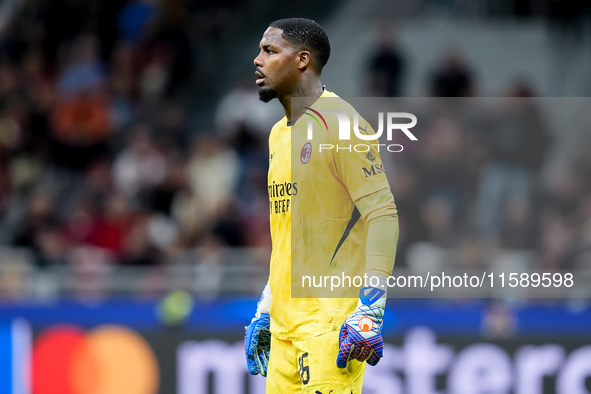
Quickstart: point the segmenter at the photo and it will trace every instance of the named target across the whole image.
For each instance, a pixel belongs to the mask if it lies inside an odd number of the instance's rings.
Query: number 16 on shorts
[[[308,362],[308,354],[307,352],[302,354],[298,357],[298,371],[300,375],[303,386],[304,385],[308,384],[308,383],[310,379],[310,372]]]

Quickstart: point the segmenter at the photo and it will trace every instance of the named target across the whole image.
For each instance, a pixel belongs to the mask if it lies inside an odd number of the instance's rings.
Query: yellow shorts
[[[283,341],[272,335],[266,386],[266,393],[271,394],[352,394],[361,394],[366,362],[350,361],[346,369],[339,369],[336,365],[338,350],[338,331],[332,331],[309,339],[292,341]]]

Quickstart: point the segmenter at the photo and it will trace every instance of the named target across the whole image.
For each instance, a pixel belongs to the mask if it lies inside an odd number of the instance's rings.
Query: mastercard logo
[[[61,326],[52,328],[42,333],[36,340],[33,347],[31,373],[33,394],[153,394],[158,391],[159,381],[159,371],[155,355],[145,340],[132,330],[120,326],[109,325],[98,327],[88,333],[75,326]]]

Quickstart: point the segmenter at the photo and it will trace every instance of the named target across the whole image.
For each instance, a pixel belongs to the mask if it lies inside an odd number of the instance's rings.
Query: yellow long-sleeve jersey
[[[375,140],[362,140],[352,131],[355,108],[333,93],[325,90],[320,99],[306,110],[306,116],[300,117],[294,125],[289,125],[285,117],[274,126],[269,137],[269,158],[268,187],[272,244],[269,282],[272,296],[271,313],[271,331],[277,337],[284,340],[302,339],[338,329],[357,304],[357,292],[344,289],[331,293],[330,287],[304,287],[302,277],[321,277],[333,275],[363,276],[366,270],[365,257],[368,225],[354,203],[362,197],[390,188]],[[351,120],[350,140],[339,140],[339,121],[329,110],[337,110],[347,114]],[[359,130],[366,135],[376,134],[363,118],[359,117]],[[309,140],[308,121],[313,122],[313,137]]]

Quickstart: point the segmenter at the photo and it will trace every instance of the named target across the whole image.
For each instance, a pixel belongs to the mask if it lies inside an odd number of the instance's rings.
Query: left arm
[[[381,190],[361,198],[355,202],[362,216],[368,224],[367,240],[366,245],[366,273],[369,275],[375,275],[390,276],[393,269],[397,247],[399,232],[398,218],[397,211],[393,196],[389,189],[381,189]]]
[[[399,231],[397,211],[392,194],[389,189],[381,189],[356,201],[356,205],[368,225],[366,248],[366,272],[370,278],[377,277],[377,287],[365,287],[361,289],[358,304],[352,315],[344,322],[339,335],[339,351],[337,362],[338,368],[345,368],[350,360],[366,361],[371,365],[376,365],[383,355],[383,340],[381,331],[387,293],[386,277],[391,275],[394,264]]]

